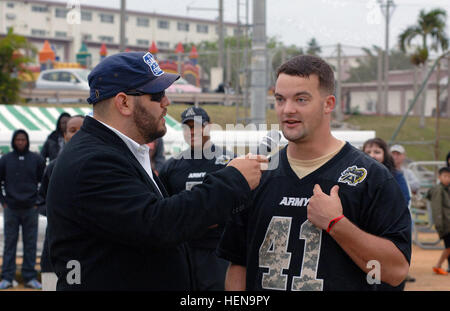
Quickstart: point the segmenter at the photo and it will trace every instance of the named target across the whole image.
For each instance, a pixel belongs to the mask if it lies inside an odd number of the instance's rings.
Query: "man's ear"
[[[335,96],[331,95],[328,95],[325,99],[324,109],[324,113],[327,114],[331,114],[333,110],[334,109],[336,104],[336,100]]]
[[[124,116],[128,116],[132,115],[134,106],[133,105],[132,101],[130,99],[125,93],[121,92],[120,91],[113,99],[113,104],[116,109],[120,114]]]

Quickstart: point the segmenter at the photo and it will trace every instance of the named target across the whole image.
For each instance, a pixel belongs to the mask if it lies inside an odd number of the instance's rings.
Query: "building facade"
[[[82,5],[78,7],[63,3],[35,0],[24,1],[18,0],[0,0],[0,36],[5,35],[9,28],[13,28],[15,33],[24,36],[40,50],[47,39],[54,49],[61,62],[74,62],[83,41],[92,55],[92,65],[98,64],[100,58],[100,48],[103,42],[107,45],[108,55],[119,52],[120,34],[120,9],[107,8]],[[148,50],[153,40],[161,53],[173,53],[178,42],[196,44],[202,41],[215,41],[219,38],[217,21],[159,14],[126,10],[125,39],[127,48],[134,51]],[[224,36],[233,36],[237,30],[237,24],[224,22]]]
[[[389,82],[388,105],[386,114],[391,115],[404,115],[409,109],[422,83],[422,78],[417,76],[414,70],[398,70],[389,72]],[[439,112],[442,117],[450,117],[450,87],[448,80],[450,69],[445,67],[440,72],[439,78],[436,71],[433,71],[426,87],[409,114],[415,116],[420,116],[422,103],[425,99],[425,116],[435,116],[437,105],[437,89],[439,80]],[[378,93],[378,84],[376,80],[369,82],[344,82],[342,85],[342,97],[341,104],[343,109],[346,113],[377,114],[377,103],[381,94]],[[426,92],[425,98],[423,97]]]

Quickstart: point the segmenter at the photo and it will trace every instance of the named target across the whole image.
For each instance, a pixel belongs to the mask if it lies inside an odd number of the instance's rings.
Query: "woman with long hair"
[[[64,144],[64,134],[66,126],[67,121],[70,117],[70,114],[64,112],[60,114],[56,123],[56,129],[49,134],[41,150],[41,155],[46,161],[49,157],[49,162],[55,159],[58,155]]]
[[[400,187],[405,199],[407,205],[409,206],[410,200],[411,199],[410,194],[409,187],[405,178],[402,171],[396,169],[394,160],[392,156],[389,151],[387,143],[383,139],[379,138],[374,138],[366,141],[363,145],[362,150],[371,157],[384,165],[391,173],[394,177]],[[408,275],[405,281],[414,282],[415,278],[409,275]],[[401,285],[398,287],[402,287],[405,285]]]
[[[400,187],[405,198],[407,205],[409,205],[410,201],[410,195],[408,185],[404,177],[403,173],[395,168],[395,164],[393,158],[390,154],[387,143],[383,139],[379,138],[374,138],[366,141],[363,145],[362,151],[367,154],[373,158],[387,167],[396,180]]]

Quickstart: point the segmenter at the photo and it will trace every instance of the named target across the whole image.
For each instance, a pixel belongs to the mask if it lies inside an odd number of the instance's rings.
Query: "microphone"
[[[279,146],[281,138],[281,134],[276,130],[272,130],[267,133],[267,135],[263,137],[260,143],[257,148],[257,154],[266,156],[268,155]]]

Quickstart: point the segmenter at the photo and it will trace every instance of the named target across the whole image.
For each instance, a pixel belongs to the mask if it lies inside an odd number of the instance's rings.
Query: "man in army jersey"
[[[254,190],[249,208],[234,216],[227,224],[217,251],[219,256],[231,262],[226,279],[226,290],[275,290],[288,291],[311,290],[376,290],[383,283],[396,286],[403,282],[408,272],[411,254],[411,222],[410,215],[400,189],[387,169],[351,145],[332,136],[330,127],[331,113],[335,106],[333,71],[327,63],[315,56],[298,56],[289,60],[278,69],[275,92],[276,110],[282,131],[289,144],[276,154],[278,166],[264,173],[259,186]]]
[[[210,118],[206,111],[200,107],[190,107],[181,113],[181,119],[184,129],[184,139],[190,146],[178,155],[165,162],[159,173],[159,177],[170,195],[176,194],[186,190],[191,190],[195,185],[202,184],[206,174],[211,173],[226,167],[229,161],[234,158],[234,154],[217,146],[211,142],[207,127],[210,122]],[[217,257],[215,253],[216,248],[224,227],[224,222],[210,227],[206,233],[188,242],[189,255],[192,270],[195,290],[205,291],[218,290],[224,290],[224,284],[226,271],[229,263],[222,259]]]

